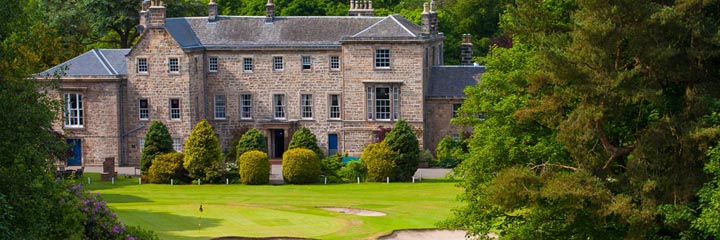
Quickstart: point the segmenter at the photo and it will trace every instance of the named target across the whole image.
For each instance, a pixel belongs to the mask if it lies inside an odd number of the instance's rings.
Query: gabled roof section
[[[110,76],[125,75],[127,71],[125,55],[131,50],[129,49],[94,49],[65,62],[35,75],[46,76],[50,76],[60,72],[64,67],[68,67],[64,72],[63,76]]]
[[[387,17],[369,27],[354,35],[351,37],[358,38],[414,38],[418,36],[420,31],[420,27],[399,15],[395,14]]]
[[[429,89],[427,97],[456,98],[465,98],[464,89],[469,86],[475,86],[478,82],[480,77],[485,71],[485,66],[432,66],[429,81]]]

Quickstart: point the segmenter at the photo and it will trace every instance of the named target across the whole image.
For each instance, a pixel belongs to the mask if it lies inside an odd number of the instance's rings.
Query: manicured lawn
[[[99,182],[99,174],[85,174],[82,182],[86,189],[100,193],[123,222],[128,225],[138,225],[156,232],[163,239],[205,239],[224,236],[268,237],[273,236],[283,236],[325,239],[354,239],[373,238],[390,232],[396,229],[434,228],[436,223],[448,217],[451,209],[459,204],[455,199],[461,190],[455,186],[455,182],[426,180],[420,183],[375,183],[320,185],[247,186],[243,185],[176,185],[138,184],[137,179],[120,179],[113,185],[108,182]],[[384,212],[388,216],[378,217],[365,217],[321,210],[317,206],[351,207]],[[87,176],[92,178],[91,184],[87,185]],[[204,211],[199,213],[200,203]]]

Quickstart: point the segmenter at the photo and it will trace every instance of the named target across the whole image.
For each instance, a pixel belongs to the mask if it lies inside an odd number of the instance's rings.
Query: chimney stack
[[[272,24],[275,16],[275,12],[274,9],[275,7],[272,1],[273,0],[268,0],[267,4],[265,5],[266,9],[266,18],[265,22],[271,24]]]
[[[217,3],[214,1],[216,0],[210,0],[209,4],[208,5],[208,13],[209,17],[208,18],[208,22],[214,22],[218,20],[218,10]]]
[[[438,34],[437,24],[438,22],[438,16],[435,10],[435,4],[433,0],[428,4],[427,2],[423,4],[423,12],[421,15],[421,32],[426,35],[434,35]]]
[[[471,41],[471,35],[469,34],[463,34],[463,41],[460,46],[461,54],[460,53],[461,59],[461,65],[473,65],[473,45]]]
[[[372,4],[372,0],[350,0],[350,5],[349,16],[375,16],[374,10]]]
[[[142,29],[146,28],[148,23],[148,10],[151,4],[150,0],[144,0],[141,5],[141,10],[139,13],[139,23],[138,30],[141,31],[142,31]]]
[[[152,0],[151,5],[148,10],[148,28],[162,28],[165,26],[166,16],[166,9],[163,5],[163,2],[160,0]]]

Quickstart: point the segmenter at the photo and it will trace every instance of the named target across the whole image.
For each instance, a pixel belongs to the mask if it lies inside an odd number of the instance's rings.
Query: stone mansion
[[[326,153],[345,152],[352,156],[359,156],[366,145],[380,140],[398,119],[404,119],[413,127],[422,147],[433,150],[442,137],[456,135],[465,129],[449,124],[464,98],[463,88],[476,84],[485,67],[472,64],[472,46],[467,35],[461,47],[463,66],[443,66],[443,34],[438,31],[434,4],[425,4],[420,26],[399,15],[375,17],[370,0],[352,0],[348,16],[274,16],[275,8],[271,0],[266,4],[266,16],[220,16],[214,0],[208,4],[208,16],[198,17],[166,18],[166,10],[160,0],[142,2],[139,26],[141,37],[132,49],[100,49],[92,50],[45,71],[41,75],[50,75],[64,68],[56,95],[64,100],[63,119],[55,124],[56,129],[64,134],[72,148],[67,164],[71,166],[100,166],[105,158],[114,157],[119,166],[138,166],[145,135],[152,120],[162,121],[173,136],[175,150],[181,151],[193,127],[204,118],[210,122],[225,151],[229,150],[233,130],[250,127],[260,129],[267,138],[270,158],[280,158],[287,147],[293,132],[303,126],[308,128],[317,136],[319,145]]]

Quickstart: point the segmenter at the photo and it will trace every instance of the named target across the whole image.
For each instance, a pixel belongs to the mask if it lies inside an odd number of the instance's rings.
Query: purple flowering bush
[[[72,185],[69,190],[71,194],[79,198],[80,202],[77,208],[87,217],[83,222],[85,239],[118,239],[134,240],[147,239],[158,239],[153,232],[142,229],[138,227],[132,227],[126,228],[114,213],[113,214],[107,205],[107,202],[102,200],[99,193],[91,193],[83,191],[81,185]]]

